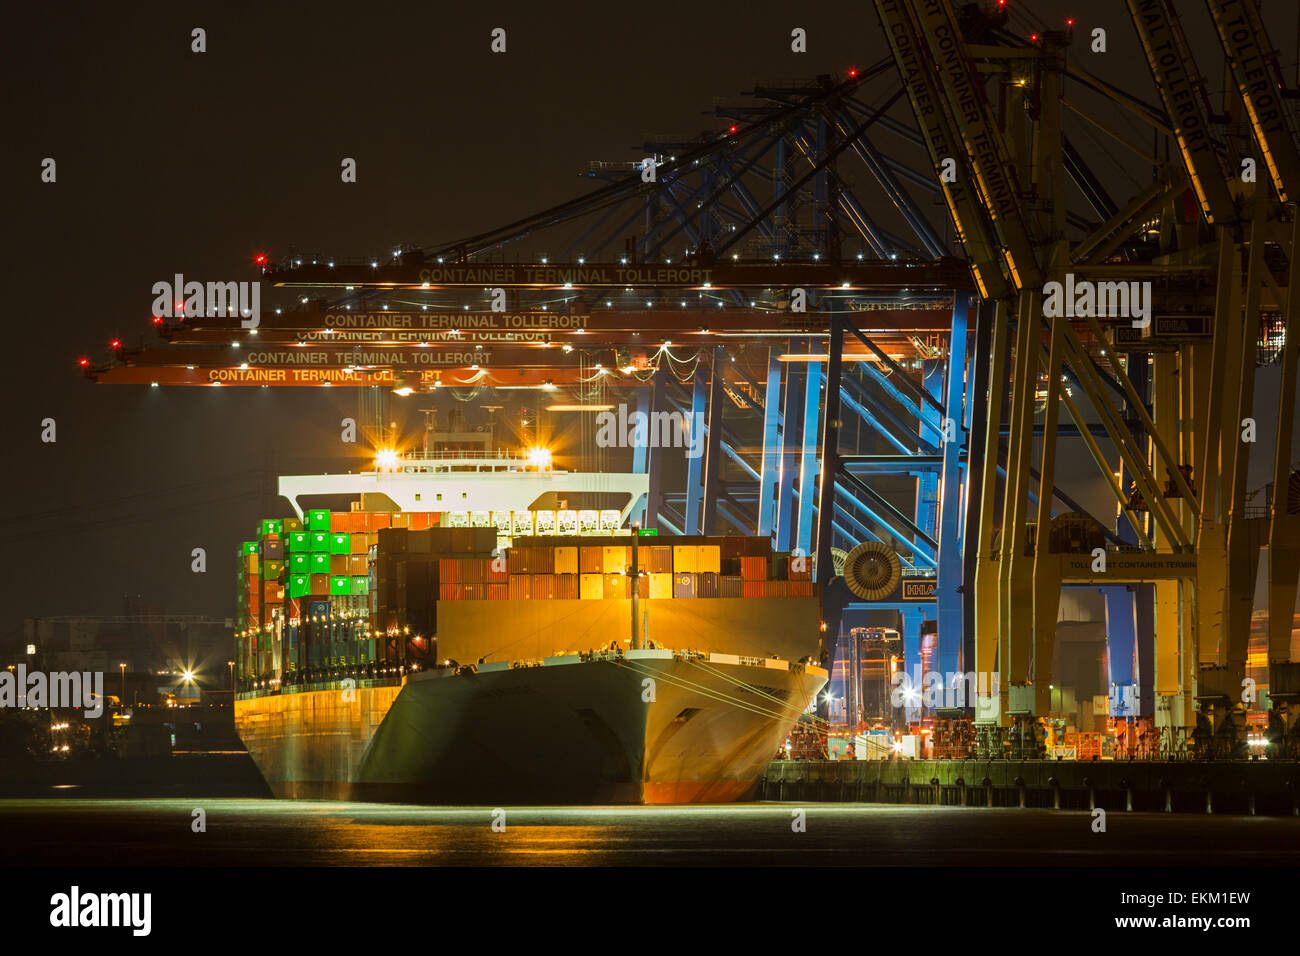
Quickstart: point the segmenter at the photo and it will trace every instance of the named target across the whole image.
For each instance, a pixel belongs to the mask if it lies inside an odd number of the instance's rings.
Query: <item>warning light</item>
[[[175,305],[175,311],[183,311],[184,307],[183,302],[177,302]]]
[[[163,320],[162,317],[154,316],[152,319],[153,324],[162,324]]]
[[[1067,27],[1073,27],[1074,23],[1074,18],[1067,18],[1066,23]]]
[[[1040,36],[1036,33],[1032,33],[1030,38],[1032,43],[1037,43]]]
[[[848,76],[851,78],[856,78],[857,74],[856,69],[850,69],[848,72]]]
[[[255,263],[260,265],[266,263],[267,259],[266,254],[259,254],[254,258]]]
[[[121,348],[121,343],[119,339],[115,339],[110,342],[110,348],[115,350]]]
[[[86,367],[89,365],[89,361],[87,357],[83,357],[79,359],[79,365],[82,367]]]
[[[737,126],[733,125],[729,127],[729,132],[733,134],[737,132]]]

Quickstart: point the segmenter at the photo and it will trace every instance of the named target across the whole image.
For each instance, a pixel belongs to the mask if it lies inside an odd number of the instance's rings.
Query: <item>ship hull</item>
[[[558,658],[539,666],[456,674],[448,670],[411,675],[399,686],[335,688],[243,697],[236,702],[236,722],[242,739],[273,792],[282,797],[468,804],[673,803],[728,802],[748,797],[788,730],[827,679],[821,669],[716,655],[700,658],[651,649],[609,659]]]

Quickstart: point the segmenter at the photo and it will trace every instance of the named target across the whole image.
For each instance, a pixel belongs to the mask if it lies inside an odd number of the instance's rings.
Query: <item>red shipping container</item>
[[[531,566],[531,548],[517,546],[509,549],[507,553],[508,574],[512,575],[529,573]]]
[[[614,573],[603,574],[604,588],[604,599],[608,600],[630,598],[629,578],[625,575]]]
[[[790,582],[790,596],[795,597],[814,597],[813,584],[812,580],[795,580]]]
[[[486,563],[485,559],[477,558],[466,558],[461,560],[462,577],[465,583],[482,584],[485,579]]]
[[[491,583],[504,583],[508,582],[508,562],[500,556],[487,560],[486,559],[484,577],[486,582]]]
[[[555,574],[537,574],[531,576],[531,597],[535,600],[550,600],[555,598],[556,594]]]
[[[486,584],[482,583],[465,583],[461,585],[463,600],[482,600],[486,599]]]
[[[509,587],[508,583],[503,582],[501,583],[489,583],[485,584],[487,600],[506,600],[509,596]]]
[[[369,522],[370,526],[368,530],[372,533],[382,529],[386,529],[390,527],[391,514],[386,512],[374,512],[370,514]]]
[[[741,575],[744,580],[750,582],[767,580],[769,567],[769,559],[762,556],[742,556],[740,560],[741,564]]]
[[[555,579],[555,598],[563,600],[580,600],[580,576],[576,574],[556,574]]]
[[[432,513],[428,512],[413,512],[409,514],[409,522],[408,526],[410,530],[429,530],[432,526]]]
[[[460,559],[440,559],[438,565],[439,580],[442,582],[453,583],[459,583],[463,581],[462,567],[462,563]]]
[[[807,557],[799,558],[791,557],[786,560],[789,562],[788,577],[789,581],[809,582],[812,580],[811,575],[811,563]],[[795,561],[799,561],[803,567],[803,571],[795,570]]]
[[[766,582],[744,580],[742,583],[742,598],[757,598],[766,596]]]
[[[311,596],[328,596],[330,592],[329,580],[331,575],[325,574],[310,574],[310,592]]]
[[[555,574],[554,546],[532,548],[530,573],[537,574]]]
[[[462,600],[462,584],[454,582],[442,581],[439,584],[439,600],[447,601]]]
[[[776,598],[786,598],[790,597],[790,581],[770,581],[766,583],[766,596]]]
[[[522,600],[531,598],[531,576],[524,574],[509,574],[508,595],[511,600]]]

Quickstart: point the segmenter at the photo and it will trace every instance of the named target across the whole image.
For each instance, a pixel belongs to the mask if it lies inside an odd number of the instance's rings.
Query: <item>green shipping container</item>
[[[287,536],[287,550],[290,552],[306,552],[310,550],[310,539],[308,533],[303,531],[290,532]]]
[[[291,553],[288,557],[288,565],[291,573],[299,573],[297,572],[310,573],[310,562],[311,554],[304,552]]]
[[[269,559],[261,562],[261,577],[263,581],[274,581],[279,579],[284,569],[284,560]]]
[[[241,546],[241,555],[254,555],[258,554],[258,541],[244,541]]]
[[[283,519],[283,533],[300,532],[306,530],[303,521],[295,517]]]
[[[330,595],[349,595],[352,593],[351,588],[351,577],[343,575],[338,575],[330,577]]]
[[[351,535],[345,532],[338,532],[330,534],[330,553],[336,555],[347,555],[351,553]]]
[[[307,512],[307,529],[310,531],[323,531],[328,532],[330,525],[330,512],[326,509],[312,509]]]
[[[311,551],[329,553],[331,541],[331,537],[328,531],[316,531],[314,530],[309,533]]]
[[[281,519],[262,519],[260,523],[259,537],[266,537],[272,535],[281,535],[283,528],[283,523]]]
[[[309,573],[326,574],[330,573],[330,555],[323,552],[314,552],[309,555],[310,560],[309,565]]]
[[[288,597],[295,598],[309,596],[311,592],[311,587],[310,576],[306,574],[294,574],[289,577],[288,582]]]
[[[351,589],[350,593],[353,595],[365,595],[369,592],[367,576],[353,576],[351,579]]]

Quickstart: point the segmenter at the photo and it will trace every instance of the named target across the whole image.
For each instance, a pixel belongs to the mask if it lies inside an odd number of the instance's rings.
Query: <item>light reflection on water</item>
[[[505,807],[503,829],[493,830],[494,808],[229,799],[83,800],[0,800],[0,862],[30,861],[36,853],[50,865],[354,865],[485,866],[845,864],[910,865],[1116,865],[1149,863],[1300,864],[1296,822],[1287,819],[1165,814],[1109,814],[1107,834],[1093,833],[1088,812],[850,804],[742,804],[709,806]],[[206,833],[192,833],[192,811],[199,806],[206,812]],[[800,809],[807,824],[801,832],[792,826]]]

